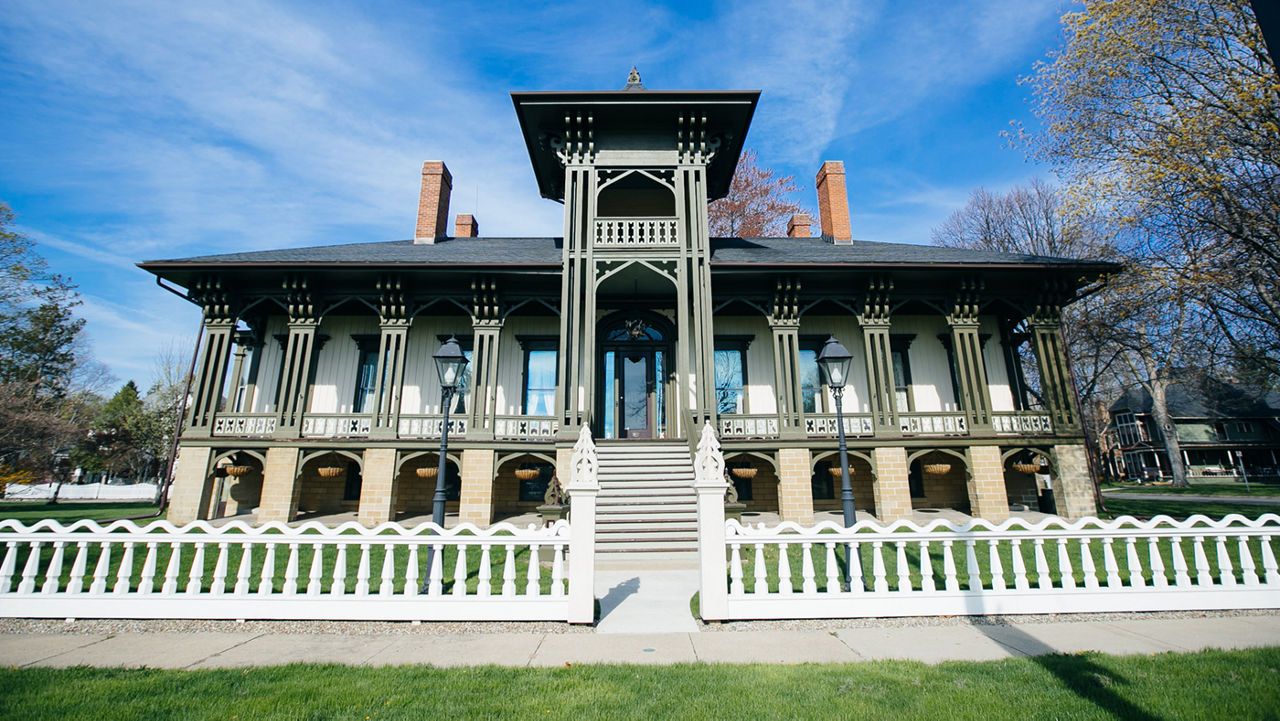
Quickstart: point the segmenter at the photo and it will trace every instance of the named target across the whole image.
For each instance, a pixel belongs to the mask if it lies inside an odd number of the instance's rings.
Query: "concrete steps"
[[[597,499],[596,549],[610,558],[628,558],[665,561],[678,563],[693,557],[697,548],[696,496],[693,490],[694,472],[688,446],[682,442],[656,441],[633,441],[597,446],[601,490]]]

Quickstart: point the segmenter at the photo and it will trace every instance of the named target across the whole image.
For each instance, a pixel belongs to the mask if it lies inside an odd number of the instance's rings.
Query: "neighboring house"
[[[842,163],[825,162],[816,177],[822,237],[810,237],[809,218],[795,216],[784,238],[708,238],[707,204],[727,193],[759,95],[753,91],[646,91],[636,82],[619,92],[517,92],[511,95],[541,196],[565,205],[563,237],[481,237],[475,217],[459,215],[452,233],[447,225],[452,177],[441,161],[424,164],[417,228],[413,239],[215,255],[140,264],[204,309],[205,334],[168,517],[178,522],[257,509],[258,521],[288,521],[303,513],[354,510],[366,525],[430,510],[434,469],[443,409],[431,354],[453,335],[471,358],[469,381],[450,412],[449,511],[480,525],[537,507],[553,474],[568,482],[568,458],[584,424],[603,447],[632,452],[631,470],[660,466],[646,448],[687,457],[688,442],[707,421],[717,430],[730,468],[752,468],[735,482],[748,511],[778,511],[783,519],[811,522],[815,510],[839,508],[834,397],[819,375],[816,357],[832,334],[855,354],[843,400],[857,506],[885,520],[909,517],[913,508],[957,508],[992,520],[1007,517],[1011,502],[1029,504],[1054,494],[1059,512],[1075,517],[1094,513],[1093,493],[1060,328],[1060,310],[1087,283],[1115,266],[1076,260],[852,240]],[[1023,373],[1024,358],[1034,358],[1037,373]]]
[[[1242,472],[1251,479],[1276,478],[1280,462],[1280,393],[1263,391],[1247,386],[1204,377],[1171,385],[1167,391],[1167,404],[1188,475],[1195,477],[1239,477]],[[1168,477],[1171,472],[1163,434],[1152,414],[1151,396],[1145,389],[1135,388],[1126,392],[1110,406],[1109,446],[1119,475],[1132,480]]]

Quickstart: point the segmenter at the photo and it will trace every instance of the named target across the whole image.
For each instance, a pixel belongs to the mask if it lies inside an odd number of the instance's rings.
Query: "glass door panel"
[[[649,399],[649,353],[624,355],[622,359],[622,383],[623,425],[626,438],[646,438],[651,436],[649,417],[650,408]]]

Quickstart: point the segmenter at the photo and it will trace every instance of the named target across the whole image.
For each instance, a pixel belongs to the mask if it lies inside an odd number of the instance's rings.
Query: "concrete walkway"
[[[553,667],[589,663],[665,664],[686,662],[795,664],[900,659],[937,663],[950,660],[986,660],[1086,651],[1131,654],[1280,646],[1280,614],[1179,619],[1152,619],[910,627],[850,628],[829,631],[797,630],[684,633],[510,633],[439,635],[389,635],[281,634],[242,632],[154,632],[107,634],[0,634],[0,663],[10,667],[144,667],[178,669],[232,668],[306,662],[374,666],[421,664],[445,667],[491,665],[522,667]]]
[[[1103,490],[1103,496],[1109,498],[1136,500],[1173,501],[1219,503],[1280,507],[1280,497],[1234,496],[1222,496],[1179,494],[1170,494]]]
[[[699,589],[699,572],[695,569],[672,569],[660,570],[597,570],[595,591],[600,604],[600,618],[595,631],[602,634],[682,633],[698,632],[700,625],[692,616],[690,600]]]

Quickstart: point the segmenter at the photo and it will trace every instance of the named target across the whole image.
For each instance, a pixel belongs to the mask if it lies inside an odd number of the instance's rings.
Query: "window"
[[[472,381],[472,376],[476,361],[473,351],[473,337],[469,335],[437,334],[438,343],[442,344],[450,338],[455,338],[468,362],[464,368],[453,398],[453,406],[450,410],[451,414],[462,413],[466,412]],[[434,361],[432,361],[431,371],[434,376],[435,368]]]
[[[517,338],[524,352],[524,374],[523,411],[524,415],[547,416],[554,415],[555,394],[558,380],[558,340],[553,336],[540,337],[521,336]]]
[[[377,382],[379,336],[369,335],[352,335],[359,349],[355,393],[352,406],[352,413],[361,413],[372,412]]]
[[[750,343],[751,337],[718,337],[715,339],[714,366],[717,412],[722,415],[729,414],[747,413],[746,390],[746,350]]]
[[[915,410],[910,387],[912,382],[908,350],[911,342],[915,336],[911,335],[890,335],[890,342],[892,369],[895,386],[894,387],[895,409],[900,413],[907,413]]]
[[[347,464],[347,469],[344,486],[343,500],[348,501],[358,501],[360,497],[362,484],[362,475],[359,463],[350,460]]]
[[[823,412],[825,404],[821,372],[817,363],[817,357],[827,336],[813,336],[800,338],[799,365],[797,370],[800,380],[802,404],[802,410],[806,413],[814,413]]]

